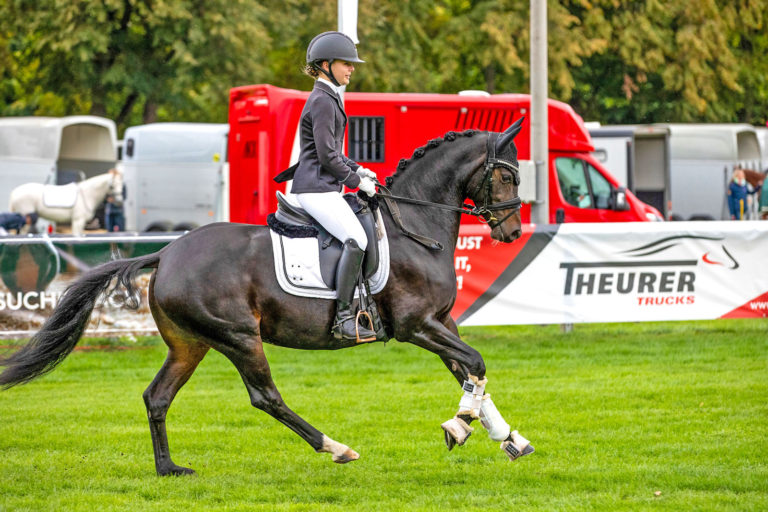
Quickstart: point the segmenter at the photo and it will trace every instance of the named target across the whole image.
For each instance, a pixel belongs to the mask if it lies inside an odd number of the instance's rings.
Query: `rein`
[[[430,249],[435,250],[443,250],[443,245],[434,239],[414,233],[405,228],[399,208],[396,203],[399,202],[437,208],[477,217],[486,222],[493,229],[519,210],[523,201],[518,197],[497,203],[490,203],[490,198],[492,191],[492,173],[494,168],[501,167],[509,169],[515,175],[515,184],[519,185],[519,167],[511,162],[496,158],[496,140],[500,134],[494,132],[488,134],[486,159],[484,165],[484,175],[470,196],[476,196],[485,185],[486,190],[482,206],[473,206],[465,203],[460,207],[400,196],[394,196],[387,187],[377,181],[376,183],[380,190],[384,190],[386,194],[380,192],[375,195],[384,200],[388,207],[395,223],[402,233]],[[509,209],[513,210],[499,221],[493,214],[494,211]]]

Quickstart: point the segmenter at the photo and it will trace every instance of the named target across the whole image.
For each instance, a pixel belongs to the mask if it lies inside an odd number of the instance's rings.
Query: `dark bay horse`
[[[148,300],[157,327],[169,351],[165,363],[144,393],[158,475],[194,473],[171,461],[165,426],[166,413],[173,399],[211,347],[225,355],[236,367],[245,383],[252,405],[270,414],[305,440],[315,451],[331,453],[335,462],[343,463],[359,458],[351,448],[330,439],[287,407],[273,382],[261,343],[311,350],[339,349],[356,343],[336,341],[331,333],[335,301],[306,298],[285,294],[276,280],[269,229],[265,226],[218,223],[197,228],[152,255],[108,262],[86,273],[68,288],[47,322],[22,349],[0,361],[6,368],[0,376],[0,385],[6,388],[29,381],[51,370],[70,353],[82,335],[98,298],[122,285],[129,297],[137,297],[133,279],[143,269],[155,269],[150,283]],[[395,174],[386,180],[393,195],[452,206],[453,210],[401,202],[402,219],[409,229],[436,239],[444,250],[431,249],[404,235],[393,221],[388,207],[382,206],[390,250],[390,276],[384,289],[374,297],[388,337],[415,344],[438,355],[464,389],[465,395],[453,423],[453,430],[444,426],[449,449],[467,440],[472,419],[480,418],[491,434],[493,427],[509,437],[513,435],[494,407],[481,409],[486,369],[481,355],[461,340],[450,314],[457,292],[454,258],[463,201],[469,196],[476,204],[490,206],[481,213],[491,227],[492,239],[509,243],[521,236],[518,190],[517,150],[513,141],[522,124],[522,118],[501,134],[475,131],[451,132],[416,150],[411,159],[401,161]],[[525,444],[511,449],[522,452]]]

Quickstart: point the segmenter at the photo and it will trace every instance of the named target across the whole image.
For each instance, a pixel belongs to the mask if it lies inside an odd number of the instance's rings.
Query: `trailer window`
[[[356,162],[385,162],[384,147],[384,117],[350,117],[349,122],[348,139],[349,157]]]

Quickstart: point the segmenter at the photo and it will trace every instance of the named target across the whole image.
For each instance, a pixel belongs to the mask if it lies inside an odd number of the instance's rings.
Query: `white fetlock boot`
[[[513,461],[520,457],[533,453],[535,450],[528,440],[521,436],[516,430],[511,432],[507,440],[503,441],[500,446],[500,447],[509,458]]]
[[[474,376],[468,375],[469,380],[465,381],[462,386],[464,393],[460,401],[459,410],[455,416],[441,425],[444,431],[446,444],[449,450],[452,450],[455,445],[463,445],[474,430],[468,423],[459,416],[464,415],[473,418],[479,418],[484,389],[487,379],[481,380]]]

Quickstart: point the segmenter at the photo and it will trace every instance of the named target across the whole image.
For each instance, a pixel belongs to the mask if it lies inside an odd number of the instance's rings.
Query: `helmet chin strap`
[[[331,82],[332,83],[337,87],[340,87],[341,85],[335,78],[330,70],[331,66],[334,61],[333,59],[329,60],[328,59],[329,67],[329,71],[324,70],[320,64],[316,66],[319,71],[326,75]]]

